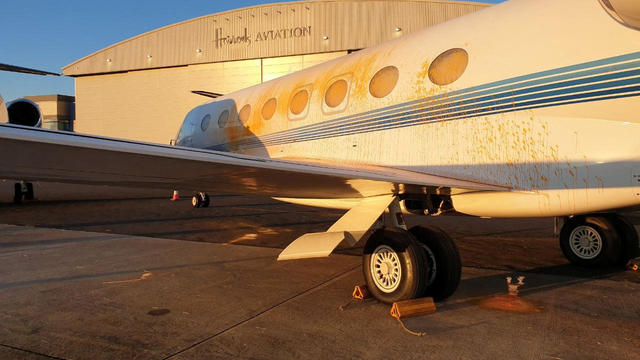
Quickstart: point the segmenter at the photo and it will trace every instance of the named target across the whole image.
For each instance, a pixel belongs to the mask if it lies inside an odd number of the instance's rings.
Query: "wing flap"
[[[343,241],[346,240],[350,246],[354,246],[366,233],[396,197],[393,195],[381,195],[383,196],[370,197],[363,199],[355,206],[346,213],[325,232],[305,234],[295,240],[279,254],[278,260],[286,260],[329,256],[334,249]]]

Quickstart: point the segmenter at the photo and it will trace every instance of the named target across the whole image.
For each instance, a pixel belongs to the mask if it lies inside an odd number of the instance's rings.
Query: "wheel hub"
[[[571,249],[575,255],[582,259],[588,260],[596,257],[601,253],[603,242],[601,237],[597,230],[589,226],[582,225],[575,228],[571,233],[569,237],[569,244]]]
[[[385,261],[385,262],[382,263],[380,267],[380,270],[383,275],[388,275],[391,271],[392,264],[389,264],[391,263]]]
[[[402,271],[398,254],[390,247],[386,245],[379,245],[373,252],[371,256],[370,269],[371,275],[377,288],[386,293],[390,293],[396,290],[399,286],[402,274]]]

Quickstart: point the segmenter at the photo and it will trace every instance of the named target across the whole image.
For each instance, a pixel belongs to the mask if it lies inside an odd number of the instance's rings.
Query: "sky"
[[[40,0],[5,0],[0,8],[0,63],[22,66],[60,73],[62,67],[106,47],[140,34],[174,23],[223,11],[261,4],[279,2],[284,0],[185,0],[179,1],[157,0],[66,0],[62,1]],[[0,72],[0,93],[6,102],[23,96],[53,94],[74,95],[74,80],[69,77],[41,76],[4,72]],[[497,3],[503,0],[486,0],[481,2]]]

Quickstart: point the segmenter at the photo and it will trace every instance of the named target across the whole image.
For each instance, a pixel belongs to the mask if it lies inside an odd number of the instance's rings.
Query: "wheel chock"
[[[348,307],[355,301],[360,301],[368,299],[372,297],[371,293],[369,291],[367,286],[365,285],[356,285],[352,294],[352,299],[349,300],[346,304],[339,306],[339,310],[343,311]]]
[[[353,296],[353,299],[360,300],[364,300],[372,297],[371,293],[369,291],[367,286],[365,285],[357,285],[359,286],[355,286],[352,296]]]
[[[636,271],[640,270],[640,257],[633,259],[631,259],[627,264],[627,269],[632,271]]]
[[[425,298],[421,298],[402,301],[393,303],[390,311],[390,315],[395,318],[399,319],[411,317],[421,316],[431,314],[436,312],[436,307],[432,297],[426,297]]]
[[[423,332],[416,332],[408,329],[404,324],[401,319],[404,318],[421,316],[431,314],[436,312],[436,307],[433,298],[427,297],[424,298],[414,299],[397,302],[394,302],[390,311],[390,315],[398,321],[405,332],[415,336],[424,336],[427,334]]]

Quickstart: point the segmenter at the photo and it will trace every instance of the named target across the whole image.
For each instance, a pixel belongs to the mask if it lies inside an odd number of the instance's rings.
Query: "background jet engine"
[[[8,117],[7,110],[5,106],[3,98],[0,95],[0,123],[4,123],[8,122]]]
[[[0,122],[6,122],[13,124],[34,127],[40,127],[42,123],[42,115],[39,106],[34,102],[28,99],[20,98],[7,103],[5,110],[3,105],[0,111]]]

